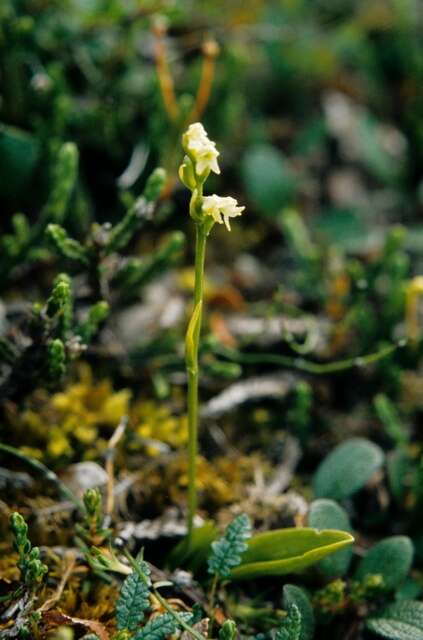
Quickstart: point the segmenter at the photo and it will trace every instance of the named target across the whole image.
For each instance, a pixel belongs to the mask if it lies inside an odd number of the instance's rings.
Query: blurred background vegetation
[[[265,219],[262,234],[272,234],[281,210],[287,206],[296,206],[316,231],[348,248],[369,246],[390,222],[418,225],[423,203],[423,185],[421,181],[423,80],[421,8],[417,0],[249,0],[224,2],[107,0],[3,0],[0,7],[1,121],[0,153],[1,159],[0,191],[5,229],[10,225],[9,214],[24,210],[34,217],[46,198],[56,151],[62,142],[72,140],[77,144],[81,160],[77,197],[67,224],[80,232],[92,221],[116,221],[129,192],[138,192],[152,167],[161,164],[173,175],[179,160],[178,137],[187,120],[201,118],[223,152],[225,187],[241,192],[248,206],[251,227]],[[168,213],[168,224],[179,227],[181,217],[177,193]],[[166,104],[159,86],[171,75],[174,85]],[[197,94],[203,73],[202,96]],[[410,244],[418,242],[413,232]],[[261,243],[260,232],[253,241]]]

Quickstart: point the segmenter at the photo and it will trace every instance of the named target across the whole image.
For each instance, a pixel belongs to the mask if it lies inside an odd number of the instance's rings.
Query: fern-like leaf
[[[221,578],[229,578],[231,569],[239,565],[241,561],[241,554],[248,548],[245,542],[251,535],[251,524],[247,514],[241,514],[228,525],[222,538],[212,543],[212,552],[208,560],[208,570],[210,574],[218,576]]]
[[[118,630],[125,630],[134,631],[144,618],[144,612],[149,609],[150,603],[149,599],[151,583],[149,576],[150,570],[146,562],[140,561],[138,564],[143,575],[134,571],[126,578],[122,586],[116,606],[116,618]]]
[[[165,613],[149,620],[141,630],[134,636],[133,640],[162,640],[174,634],[180,626],[176,618],[170,613]],[[192,614],[178,612],[178,616],[186,622],[190,622],[192,618]]]
[[[279,628],[274,632],[274,640],[300,640],[302,617],[299,608],[293,603],[289,608],[287,617],[282,622]]]

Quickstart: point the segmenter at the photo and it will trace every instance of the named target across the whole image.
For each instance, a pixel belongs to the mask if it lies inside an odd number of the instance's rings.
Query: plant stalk
[[[193,335],[193,346],[192,361],[187,365],[188,387],[188,429],[189,433],[188,450],[188,546],[191,547],[194,524],[194,519],[197,508],[197,486],[196,482],[198,445],[198,388],[199,378],[198,355],[202,313],[200,308],[198,319]],[[207,235],[204,223],[196,223],[195,269],[194,310],[203,300],[204,268]]]

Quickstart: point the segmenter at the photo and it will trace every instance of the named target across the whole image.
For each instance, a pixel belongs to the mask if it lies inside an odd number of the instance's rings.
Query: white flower
[[[201,123],[194,123],[189,126],[182,139],[184,149],[195,165],[197,175],[200,176],[207,172],[212,171],[218,175],[220,171],[217,161],[219,153],[214,142],[209,139],[207,133]]]
[[[230,232],[230,227],[229,218],[233,217],[240,216],[245,208],[244,206],[238,206],[237,200],[231,196],[223,197],[213,194],[213,195],[204,197],[202,208],[204,214],[212,216],[215,221],[220,224],[224,223]]]

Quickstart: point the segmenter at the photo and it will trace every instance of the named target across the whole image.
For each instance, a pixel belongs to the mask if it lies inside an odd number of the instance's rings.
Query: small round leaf
[[[366,575],[377,574],[383,575],[384,585],[387,589],[393,589],[399,586],[405,579],[411,567],[414,549],[411,540],[405,536],[393,536],[383,540],[374,546],[366,555],[360,563],[357,569],[356,576],[357,579],[364,579]]]
[[[367,621],[366,626],[369,630],[381,637],[391,640],[423,640],[423,603],[411,600],[403,600],[390,605],[384,610]]]
[[[288,584],[283,587],[283,605],[286,610],[292,605],[296,605],[301,615],[301,630],[299,640],[311,640],[314,636],[314,630],[315,624],[313,608],[309,597],[304,589],[291,584]]]
[[[319,529],[336,529],[351,532],[352,530],[347,512],[339,505],[334,501],[326,499],[318,499],[311,504],[308,516],[308,526]],[[325,576],[332,578],[344,575],[347,571],[349,567],[353,552],[352,547],[348,547],[329,556],[320,561],[319,568]]]
[[[384,455],[380,447],[363,438],[353,438],[336,447],[321,463],[313,479],[313,485],[315,496],[319,498],[327,498],[339,500],[350,496],[365,486],[377,470],[383,465]]]

